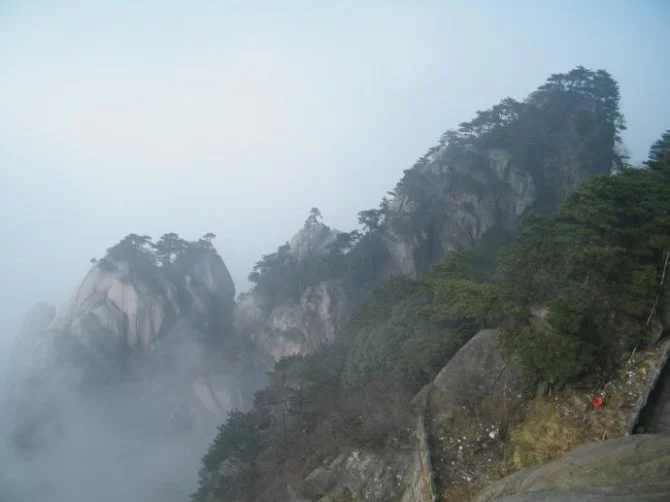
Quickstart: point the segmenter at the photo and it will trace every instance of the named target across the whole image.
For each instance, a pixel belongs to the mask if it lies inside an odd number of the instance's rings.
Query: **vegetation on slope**
[[[248,278],[254,286],[254,291],[263,297],[268,312],[278,305],[297,299],[311,286],[325,280],[334,279],[341,280],[348,291],[352,292],[363,289],[367,285],[377,282],[379,269],[374,265],[386,259],[387,251],[381,239],[380,227],[388,210],[386,200],[379,210],[361,211],[358,215],[361,229],[338,233],[330,244],[324,250],[317,250],[298,259],[293,253],[288,242],[278,247],[276,251],[264,256],[255,265]],[[333,230],[320,222],[321,214],[318,208],[312,208],[302,231],[320,232],[322,237],[329,236]],[[319,241],[320,235],[311,237]]]
[[[529,217],[512,245],[501,251],[509,236],[489,239],[473,249],[456,251],[420,279],[396,278],[371,293],[336,341],[311,356],[286,358],[277,364],[268,387],[256,395],[254,407],[247,413],[235,412],[220,430],[204,460],[195,502],[235,500],[285,500],[290,489],[298,490],[306,474],[348,448],[362,447],[373,449],[404,442],[412,424],[408,401],[480,327],[503,326],[504,349],[521,366],[529,383],[537,381],[564,382],[615,369],[622,352],[639,344],[658,311],[659,286],[666,268],[670,243],[670,162],[663,142],[654,146],[650,160],[643,170],[623,166],[614,146],[624,122],[618,111],[618,88],[606,73],[578,69],[566,75],[555,75],[521,107],[545,107],[559,114],[573,100],[592,105],[601,124],[600,144],[584,149],[584,156],[598,152],[595,164],[604,164],[597,172],[608,174],[616,166],[616,176],[595,176],[567,198],[555,215]],[[531,130],[517,117],[486,128],[477,122],[478,141],[515,141]],[[449,152],[464,152],[468,145],[450,146],[466,140],[456,136],[448,138]],[[339,254],[346,267],[352,267],[351,257],[359,243]],[[506,136],[505,129],[517,120],[520,132]],[[399,189],[410,190],[412,175],[407,173]],[[379,227],[372,221],[366,235],[374,236]],[[553,130],[544,140],[550,147]],[[534,315],[543,308],[546,316]]]
[[[132,233],[127,235],[116,244],[108,249],[104,257],[100,259],[92,258],[90,263],[97,264],[104,269],[112,271],[116,269],[119,263],[124,263],[128,265],[130,274],[147,277],[158,270],[173,271],[178,268],[177,265],[196,254],[200,250],[215,251],[211,241],[217,236],[213,233],[207,233],[196,241],[190,242],[183,239],[176,233],[167,233],[154,243],[149,235],[140,235]]]
[[[502,282],[521,313],[521,325],[506,332],[505,344],[515,358],[532,376],[565,381],[596,370],[612,370],[623,352],[639,344],[657,314],[660,290],[667,269],[670,250],[670,167],[667,157],[660,160],[650,160],[647,169],[623,168],[617,176],[592,178],[577,192],[570,195],[554,217],[533,217],[526,224],[518,244],[502,256]],[[544,306],[549,311],[545,323],[528,322],[528,315],[532,306]]]
[[[503,320],[499,327],[503,347],[521,372],[532,391],[538,381],[546,382],[537,388],[552,391],[527,403],[508,400],[509,409],[486,412],[486,403],[479,403],[476,410],[484,413],[473,421],[474,411],[453,421],[436,421],[431,428],[437,479],[445,500],[468,500],[488,482],[517,469],[554,459],[578,444],[622,435],[639,397],[645,392],[660,352],[656,346],[630,354],[656,340],[663,328],[661,319],[667,316],[667,300],[661,302],[667,279],[670,237],[670,156],[661,152],[662,140],[655,144],[645,169],[624,168],[614,177],[594,177],[568,198],[553,217],[529,217],[517,242],[502,252],[496,271],[486,283],[488,291],[472,281],[465,288],[479,287],[481,294],[447,306],[462,309],[487,309],[488,314]],[[481,449],[482,426],[494,424],[501,433],[494,447]],[[605,408],[593,409],[592,398],[605,395]],[[456,455],[456,437],[460,449]]]
[[[413,203],[412,211],[401,212],[384,196],[378,207],[358,212],[360,229],[339,234],[326,253],[310,256],[300,262],[293,257],[288,242],[262,258],[255,266],[249,277],[256,291],[262,294],[269,310],[283,302],[297,299],[309,286],[328,279],[340,279],[351,297],[359,298],[388,277],[385,267],[390,257],[383,238],[391,233],[407,237],[418,237],[425,233],[427,240],[436,239],[436,229],[449,213],[448,198],[439,186],[447,184],[451,192],[465,191],[495,199],[501,187],[489,184],[482,174],[488,167],[481,153],[493,148],[506,150],[514,159],[515,164],[531,175],[538,190],[536,210],[551,212],[579,180],[595,174],[608,174],[624,164],[617,148],[620,132],[625,129],[624,120],[619,111],[619,86],[605,70],[593,71],[578,67],[565,74],[553,75],[523,102],[508,97],[490,109],[477,112],[476,118],[444,133],[439,142],[406,171],[390,195],[400,204]],[[420,269],[443,256],[443,252],[429,242],[421,248]],[[314,207],[304,227],[317,224],[322,214]],[[445,174],[453,164],[469,166],[464,172]],[[569,176],[560,174],[570,170]],[[323,226],[324,233],[331,230]]]

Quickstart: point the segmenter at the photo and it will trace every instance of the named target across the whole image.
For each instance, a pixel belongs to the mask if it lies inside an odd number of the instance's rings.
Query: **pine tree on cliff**
[[[209,232],[205,234],[197,241],[197,243],[200,247],[209,248],[213,248],[213,246],[212,241],[216,238],[216,234],[212,233],[213,232]]]
[[[130,263],[139,262],[145,259],[150,259],[151,255],[150,247],[151,245],[151,237],[146,235],[142,236],[132,233],[123,238],[121,241],[107,250],[107,257],[115,261],[124,261]]]
[[[322,214],[317,207],[313,207],[310,211],[309,215],[305,222],[304,227],[309,228],[316,226],[322,218]]]
[[[162,266],[167,267],[188,248],[188,242],[180,238],[178,234],[174,233],[167,233],[162,236],[159,241],[154,244],[153,247],[156,259]]]

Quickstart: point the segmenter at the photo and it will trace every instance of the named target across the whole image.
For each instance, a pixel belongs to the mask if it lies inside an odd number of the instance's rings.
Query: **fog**
[[[186,336],[177,343],[171,343],[171,353],[176,355],[169,372],[144,368],[151,378],[129,381],[96,389],[94,394],[81,389],[82,370],[68,366],[50,374],[36,385],[22,385],[23,393],[32,393],[29,399],[9,393],[2,397],[5,409],[0,418],[0,466],[0,501],[5,502],[51,502],[86,501],[114,502],[123,501],[173,502],[186,501],[194,490],[199,461],[217,431],[213,419],[201,424],[195,432],[183,427],[174,419],[182,403],[189,372],[202,360],[200,347]],[[156,393],[156,385],[163,389]]]
[[[612,1],[407,2],[207,1],[191,3],[151,0],[103,2],[59,0],[5,0],[0,2],[0,217],[2,286],[0,293],[0,363],[6,368],[7,347],[29,307],[40,300],[60,306],[89,268],[89,258],[103,256],[105,249],[130,232],[155,236],[174,231],[191,240],[209,231],[217,234],[216,244],[240,292],[248,288],[247,275],[257,259],[288,239],[302,224],[312,206],[319,207],[327,224],[345,230],[355,227],[357,211],[372,207],[443,132],[508,95],[520,100],[552,74],[580,65],[609,70],[620,85],[627,130],[623,139],[634,162],[644,160],[649,146],[668,126],[670,95],[667,91],[670,7],[664,0],[642,2]],[[74,402],[65,421],[71,443],[55,445],[40,459],[1,459],[1,469],[18,480],[44,481],[48,492],[25,499],[50,501],[121,500],[165,501],[152,478],[191,489],[207,440],[187,444],[141,433],[141,441],[119,428],[119,416],[99,417],[95,406]],[[119,472],[107,472],[110,457],[132,446],[138,449],[136,465],[119,460]],[[135,405],[131,402],[117,405],[121,417]],[[101,445],[110,453],[108,458],[95,457]],[[132,427],[145,427],[143,416]]]

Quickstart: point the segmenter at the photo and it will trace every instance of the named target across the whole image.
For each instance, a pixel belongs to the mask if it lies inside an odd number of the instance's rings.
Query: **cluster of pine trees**
[[[148,272],[158,267],[167,269],[185,254],[196,249],[205,249],[214,250],[212,242],[217,236],[213,233],[207,233],[193,243],[181,238],[177,233],[166,233],[155,243],[150,236],[130,233],[113,246],[107,249],[106,255],[102,259],[92,258],[91,263],[98,264],[104,268],[111,270],[115,269],[117,263],[127,263],[131,272],[137,273]]]
[[[325,280],[339,279],[351,293],[374,282],[379,271],[374,267],[386,257],[386,249],[381,240],[381,228],[385,218],[388,214],[388,200],[384,199],[379,209],[364,210],[358,213],[360,228],[349,232],[339,232],[323,252],[308,254],[299,260],[293,256],[288,242],[278,247],[275,252],[265,255],[255,265],[248,278],[254,286],[255,291],[261,294],[266,303],[266,308],[270,310],[281,303],[297,299],[308,287]],[[331,228],[321,223],[322,215],[318,208],[312,208],[304,226],[304,230],[330,235]],[[319,240],[318,234],[314,239]]]

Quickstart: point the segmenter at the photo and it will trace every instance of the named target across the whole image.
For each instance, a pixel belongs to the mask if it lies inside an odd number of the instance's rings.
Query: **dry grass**
[[[637,354],[633,360],[623,366],[612,378],[599,388],[593,381],[580,388],[567,389],[554,395],[537,398],[530,403],[525,414],[525,419],[510,431],[510,445],[513,450],[510,471],[554,460],[575,447],[585,443],[605,440],[623,435],[628,421],[634,411],[638,400],[649,384],[649,380],[660,355],[660,348],[655,348]],[[602,394],[605,398],[605,407],[598,409],[592,407],[592,398]]]
[[[585,435],[583,430],[579,425],[579,419],[563,416],[560,410],[560,405],[551,398],[544,398],[533,401],[528,409],[526,419],[511,432],[510,440],[513,450],[510,469],[515,470],[552,460],[585,441]]]

